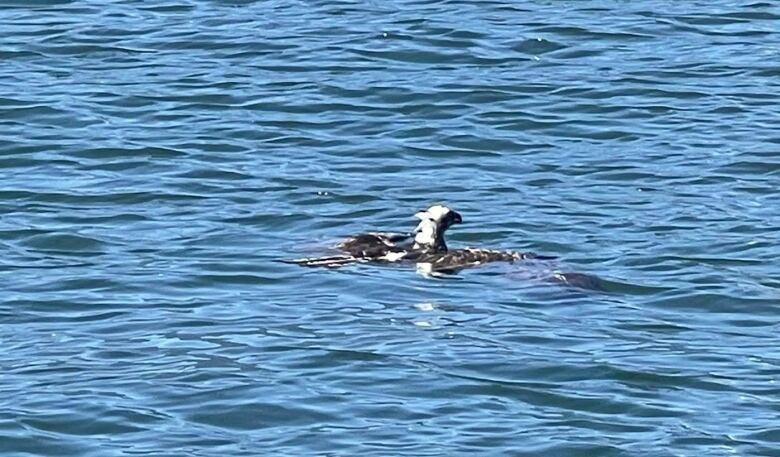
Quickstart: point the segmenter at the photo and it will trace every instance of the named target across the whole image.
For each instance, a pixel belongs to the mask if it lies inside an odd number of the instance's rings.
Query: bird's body
[[[464,269],[476,267],[490,263],[501,262],[513,263],[518,261],[535,260],[554,260],[555,257],[537,255],[531,252],[505,251],[488,249],[466,248],[451,250],[445,253],[424,254],[414,258],[418,271],[428,274],[443,274],[456,273]]]
[[[455,271],[466,268],[473,267],[488,263],[497,262],[513,262],[521,260],[541,258],[531,253],[511,251],[503,251],[487,249],[466,248],[453,250],[443,253],[433,253],[435,254],[424,253],[413,260],[419,264],[429,264],[429,269],[433,271]],[[550,259],[547,257],[541,257],[545,259]]]

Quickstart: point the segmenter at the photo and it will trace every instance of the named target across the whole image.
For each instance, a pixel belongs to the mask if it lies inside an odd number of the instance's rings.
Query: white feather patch
[[[383,256],[382,259],[391,262],[395,262],[402,259],[407,253],[405,252],[407,251],[402,251],[398,252],[391,252]]]

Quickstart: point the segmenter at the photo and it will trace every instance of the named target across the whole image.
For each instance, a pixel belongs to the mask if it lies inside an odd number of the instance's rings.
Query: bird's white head
[[[433,249],[431,250],[446,252],[447,248],[444,239],[444,234],[447,229],[454,224],[463,222],[460,214],[449,208],[443,205],[433,205],[426,210],[415,213],[415,217],[419,218],[420,222],[415,229],[415,247],[420,248]]]

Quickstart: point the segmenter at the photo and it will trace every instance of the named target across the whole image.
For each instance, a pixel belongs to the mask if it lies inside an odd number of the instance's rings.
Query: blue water
[[[297,1],[203,0],[133,1],[1,0],[0,10],[0,443],[2,456],[389,456],[638,456],[780,456],[780,247],[780,7],[774,2],[705,2]],[[334,270],[302,268],[279,260],[324,253],[343,236],[366,230],[409,230],[413,213],[439,201],[461,212],[465,222],[449,231],[449,245],[526,250],[559,257],[553,264],[496,264],[441,278],[426,277],[411,267],[353,266]],[[603,291],[569,287],[544,280],[554,270],[600,277]]]

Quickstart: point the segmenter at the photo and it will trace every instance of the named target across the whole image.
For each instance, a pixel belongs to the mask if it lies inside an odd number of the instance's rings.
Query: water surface
[[[702,2],[298,1],[2,1],[0,5],[0,344],[0,451],[9,456],[419,455],[706,456],[780,455],[780,352],[778,247],[780,167],[780,9],[773,2]],[[360,266],[335,270],[303,269],[277,261],[324,251],[342,236],[366,229],[408,230],[412,214],[434,202],[447,202],[466,219],[450,232],[449,245],[529,250],[560,257],[554,268],[603,277],[607,292],[581,290],[538,281],[541,265],[496,265],[434,280],[407,268]]]

